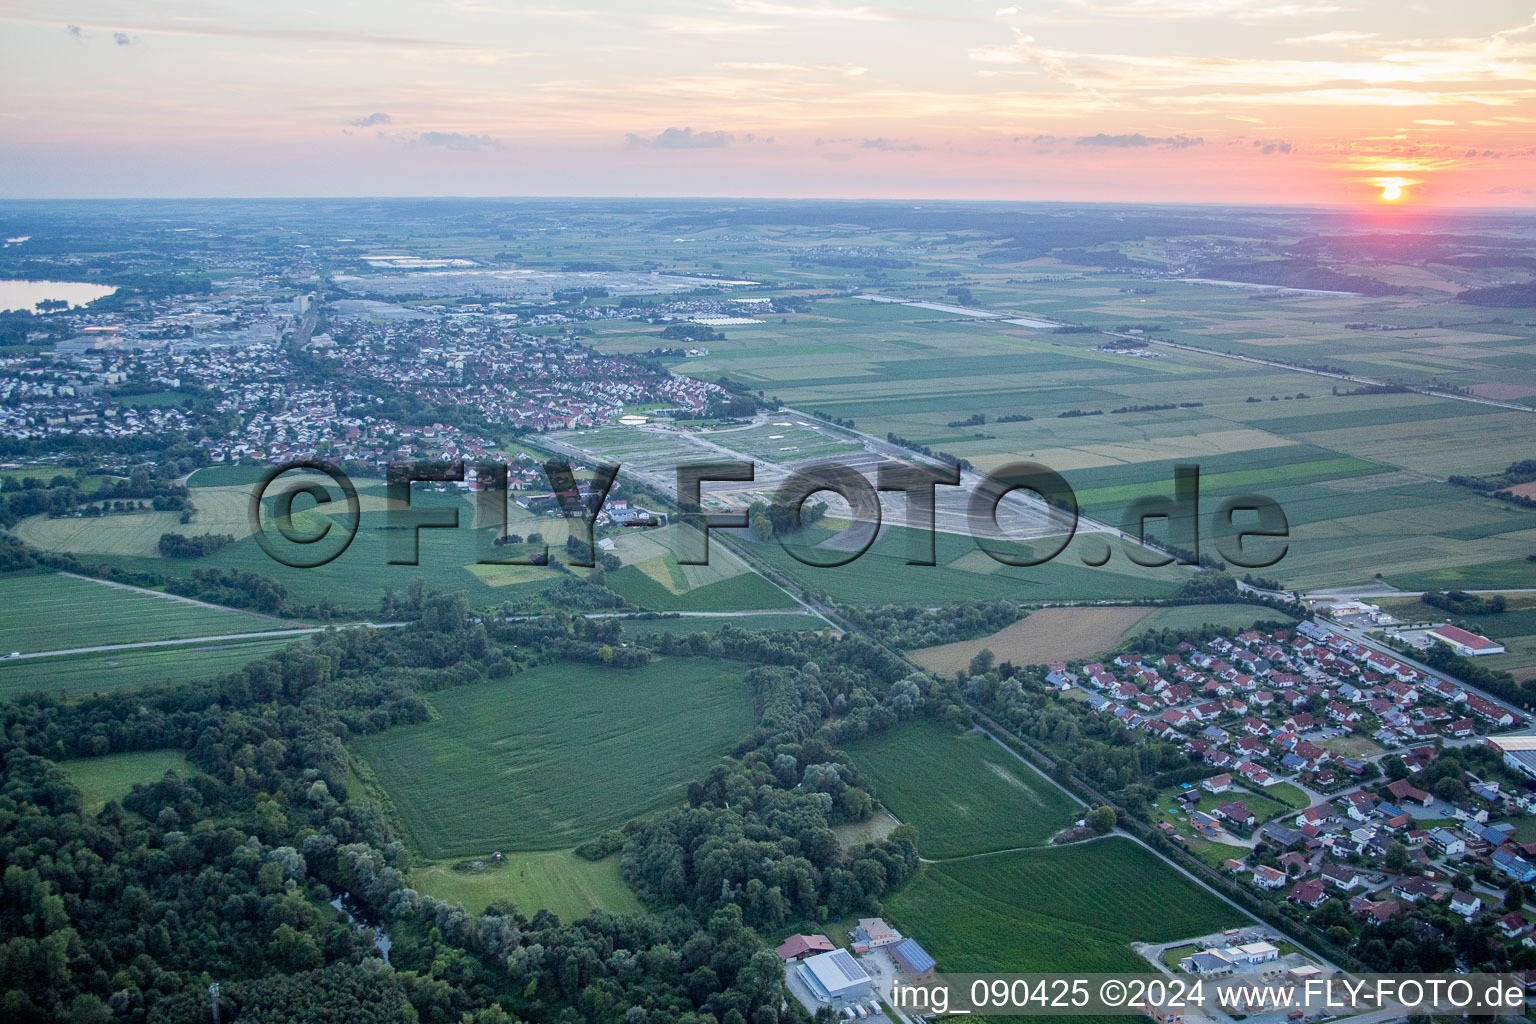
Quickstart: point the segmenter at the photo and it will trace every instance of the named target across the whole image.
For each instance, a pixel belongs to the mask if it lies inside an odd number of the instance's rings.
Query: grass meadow
[[[684,801],[685,786],[750,729],[754,711],[741,664],[700,659],[658,659],[639,669],[621,670],[565,663],[536,668],[511,677],[441,691],[431,696],[435,719],[359,739],[356,749],[372,769],[420,851],[430,859],[485,855],[493,852],[566,849],[640,814]]]
[[[120,800],[131,792],[134,785],[158,782],[170,770],[185,778],[197,771],[179,750],[157,750],[114,754],[59,762],[58,766],[82,794],[82,805],[86,811],[98,810],[107,800]]]
[[[539,909],[548,909],[567,922],[579,919],[596,909],[614,913],[637,913],[643,910],[633,891],[621,880],[618,854],[597,862],[588,861],[569,851],[538,851],[506,854],[501,864],[486,860],[481,867],[461,871],[443,863],[415,867],[410,874],[410,884],[421,893],[464,905],[468,912],[478,915],[493,901],[510,900],[529,918]]]

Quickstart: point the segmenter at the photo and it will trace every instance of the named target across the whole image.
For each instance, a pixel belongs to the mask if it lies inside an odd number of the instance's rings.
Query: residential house
[[[1287,880],[1286,873],[1271,867],[1261,865],[1254,868],[1253,873],[1253,885],[1263,889],[1272,890],[1280,888]]]
[[[1526,882],[1536,879],[1536,868],[1523,858],[1502,849],[1494,852],[1489,860],[1493,867],[1515,881]]]
[[[1292,888],[1287,898],[1289,901],[1308,908],[1315,908],[1321,905],[1327,898],[1327,893],[1321,880],[1311,879],[1296,883]]]
[[[1232,787],[1232,775],[1228,773],[1222,773],[1203,780],[1200,784],[1200,788],[1212,794],[1219,794],[1227,792]]]
[[[1466,850],[1465,840],[1454,832],[1444,827],[1439,827],[1429,831],[1428,840],[1446,856],[1456,856],[1463,855]]]
[[[1393,895],[1413,903],[1417,903],[1421,900],[1435,900],[1441,897],[1441,891],[1435,884],[1422,877],[1411,877],[1398,880],[1392,887]]]
[[[1453,912],[1469,919],[1479,913],[1482,908],[1481,898],[1475,894],[1456,889],[1451,895],[1449,909]]]
[[[1324,882],[1345,891],[1354,890],[1360,883],[1360,876],[1354,867],[1346,864],[1331,863],[1323,868],[1321,875]]]

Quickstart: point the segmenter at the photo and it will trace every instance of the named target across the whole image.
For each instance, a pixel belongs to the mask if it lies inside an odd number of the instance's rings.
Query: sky
[[[0,0],[0,197],[498,195],[819,197],[1336,204],[1366,207],[1536,206],[1536,0],[1294,0],[892,0],[668,0],[518,4],[476,0],[233,3],[221,0]]]

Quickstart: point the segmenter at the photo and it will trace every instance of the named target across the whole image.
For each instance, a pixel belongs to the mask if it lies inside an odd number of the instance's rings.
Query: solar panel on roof
[[[904,940],[895,947],[895,954],[909,967],[909,973],[922,974],[935,966],[935,960],[913,939],[908,938]]]
[[[830,962],[838,968],[846,980],[851,981],[864,980],[867,976],[846,950],[837,950],[832,955]]]

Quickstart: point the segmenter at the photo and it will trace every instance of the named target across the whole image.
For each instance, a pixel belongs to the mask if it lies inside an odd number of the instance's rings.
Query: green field
[[[1079,807],[1059,789],[996,742],[980,733],[958,735],[926,717],[851,745],[848,751],[855,765],[874,783],[877,797],[897,818],[918,828],[922,855],[937,859],[1026,846],[1042,845],[1077,817]]]
[[[45,693],[60,700],[125,689],[182,683],[215,677],[294,644],[308,641],[306,637],[286,637],[181,647],[155,648],[0,662],[0,698],[12,698],[20,694]]]
[[[1141,972],[1151,969],[1127,944],[1133,941],[1161,942],[1210,933],[1245,922],[1241,914],[1198,887],[1129,838],[1113,837],[1070,846],[989,855],[949,863],[924,865],[919,876],[883,902],[884,914],[902,933],[916,937],[937,961],[940,972]]]
[[[433,859],[489,854],[493,851],[564,849],[642,813],[683,802],[685,786],[750,729],[754,707],[739,664],[699,659],[659,659],[642,668],[628,671],[573,664],[544,666],[505,679],[449,689],[431,695],[435,720],[361,738],[356,746],[394,802],[398,814],[422,853]]]
[[[181,752],[174,749],[113,754],[60,762],[59,767],[81,792],[83,807],[88,811],[99,809],[107,800],[119,800],[128,795],[134,785],[157,782],[170,770],[185,778],[197,771]]]
[[[483,867],[459,871],[448,865],[429,865],[412,869],[409,883],[421,893],[463,905],[472,914],[480,914],[492,901],[509,900],[528,918],[540,909],[548,909],[566,921],[580,919],[596,908],[614,913],[639,913],[643,909],[635,895],[621,879],[617,854],[594,863],[567,851],[509,853],[500,864],[485,860]]]
[[[814,631],[831,629],[826,621],[816,616],[800,614],[764,614],[723,617],[686,616],[675,618],[640,619],[620,619],[622,633],[629,637],[643,637],[649,635],[688,635],[704,632],[713,634],[728,626],[738,629],[757,631]]]
[[[48,571],[0,575],[0,603],[9,610],[0,624],[0,657],[11,651],[27,653],[113,644],[266,631],[286,625],[269,617],[196,605],[168,596],[160,596]]]
[[[1294,810],[1303,810],[1311,805],[1311,799],[1298,787],[1288,782],[1281,782],[1264,788],[1265,795],[1274,800],[1284,804]]]
[[[676,592],[660,584],[634,566],[626,566],[606,576],[611,589],[639,608],[658,611],[745,611],[796,607],[796,603],[790,596],[755,573],[745,573],[697,588]]]

